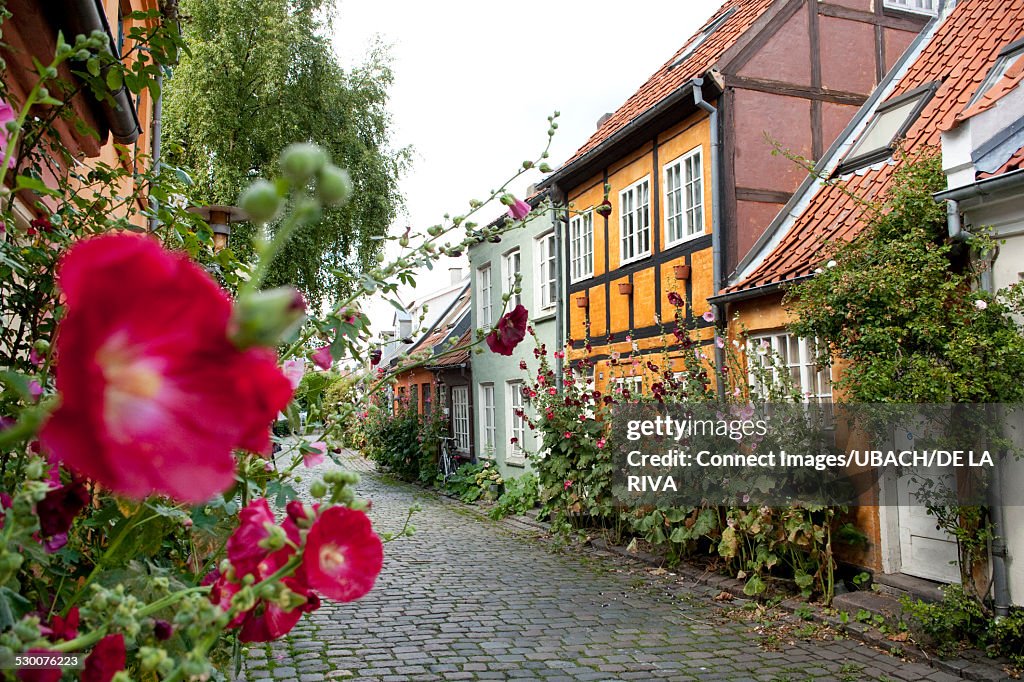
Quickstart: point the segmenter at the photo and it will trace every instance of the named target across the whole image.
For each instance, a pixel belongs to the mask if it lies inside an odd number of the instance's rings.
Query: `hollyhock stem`
[[[41,77],[35,84],[33,88],[27,96],[16,121],[17,125],[16,129],[10,133],[10,137],[8,138],[4,155],[0,169],[0,186],[3,186],[6,175],[9,168],[8,167],[27,117],[29,111],[39,97],[43,85],[44,79]],[[47,70],[54,69],[59,66],[62,60],[61,58],[55,58]]]
[[[311,200],[303,194],[295,203],[295,207],[281,223],[269,243],[263,249],[258,249],[259,257],[256,267],[251,278],[244,288],[249,291],[257,291],[265,278],[273,261],[298,228],[310,222],[317,217],[317,212],[310,204]]]

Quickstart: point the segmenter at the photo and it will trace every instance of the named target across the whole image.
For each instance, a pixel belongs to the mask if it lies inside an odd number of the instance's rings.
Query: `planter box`
[[[680,280],[688,280],[691,275],[691,266],[683,264],[684,265],[677,265],[673,267],[675,279]]]
[[[576,299],[576,303],[579,308],[586,308],[589,304],[589,300],[588,296],[578,296]]]
[[[631,295],[633,292],[633,287],[632,283],[627,282],[623,282],[618,284],[620,294],[625,295]]]

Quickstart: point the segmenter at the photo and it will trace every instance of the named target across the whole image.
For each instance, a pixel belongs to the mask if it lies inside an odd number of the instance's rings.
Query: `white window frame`
[[[967,108],[973,107],[995,84],[1001,80],[1018,59],[1024,58],[1024,39],[1020,39],[1002,48],[996,60],[976,92],[968,103]]]
[[[664,232],[666,248],[703,236],[705,230],[703,161],[702,147],[698,146],[663,166],[665,213]],[[672,179],[674,175],[678,177],[679,185],[672,188]],[[673,236],[673,220],[678,226],[678,236]]]
[[[537,237],[535,250],[537,255],[536,303],[539,310],[546,313],[556,307],[558,296],[558,267],[557,250],[555,246],[555,231],[550,231]],[[547,267],[548,272],[544,272]]]
[[[643,375],[629,375],[631,376],[617,377],[615,380],[615,385],[621,388],[625,388],[629,390],[632,397],[643,395]]]
[[[522,261],[521,251],[517,248],[505,253],[502,258],[503,278],[503,294],[510,294],[509,304],[509,308],[513,309],[521,303],[521,293],[514,293],[516,285],[516,275],[521,273]]]
[[[451,387],[452,409],[453,414],[452,418],[453,434],[457,450],[461,453],[468,454],[470,447],[469,386],[462,385]]]
[[[587,211],[571,218],[569,234],[570,252],[570,279],[573,283],[593,277],[594,271],[594,247],[593,211]]]
[[[619,191],[619,219],[620,265],[637,261],[650,256],[652,252],[652,239],[650,219],[650,174]],[[627,256],[627,243],[630,248]]]
[[[495,394],[493,383],[480,383],[479,388],[479,401],[481,408],[480,413],[482,418],[481,425],[481,451],[493,457],[496,449]]]
[[[934,17],[937,13],[939,0],[884,0],[884,8],[893,9],[927,15]]]
[[[773,382],[780,383],[780,372],[788,370],[793,380],[794,385],[798,386],[804,403],[830,402],[832,398],[832,386],[831,367],[819,367],[816,362],[816,348],[818,341],[796,336],[783,330],[750,336],[748,342],[748,362],[758,362],[767,355],[758,352],[763,340],[768,342],[768,350],[774,353],[781,362],[781,366],[777,362],[771,369]],[[748,382],[753,393],[764,395],[753,371],[753,367],[748,367]],[[813,386],[813,391],[806,390],[808,386]]]
[[[477,271],[478,308],[479,320],[478,327],[485,328],[490,328],[493,324],[492,281],[490,263],[481,267]]]
[[[506,422],[506,441],[508,445],[506,460],[520,463],[525,461],[524,439],[526,434],[525,403],[523,395],[523,381],[519,380],[506,381],[506,403],[507,407]],[[516,416],[516,409],[524,410],[524,417]],[[511,442],[513,438],[517,439],[515,444]]]

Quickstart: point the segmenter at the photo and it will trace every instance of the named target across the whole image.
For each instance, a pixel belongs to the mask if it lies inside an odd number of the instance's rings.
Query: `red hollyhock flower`
[[[319,597],[310,591],[299,575],[281,580],[289,590],[307,598],[305,603],[291,610],[285,610],[275,603],[263,602],[247,614],[241,626],[239,637],[240,642],[264,642],[274,640],[288,633],[301,618],[303,614],[317,610],[320,605]]]
[[[253,501],[245,508],[239,512],[239,525],[229,538],[226,547],[227,555],[239,578],[250,573],[256,573],[259,565],[270,554],[269,550],[259,546],[260,541],[266,538],[269,534],[265,524],[275,525],[275,518],[266,499],[260,498]]]
[[[109,682],[116,673],[125,669],[126,661],[126,652],[123,634],[119,634],[105,636],[94,648],[86,659],[80,682]]]
[[[528,319],[528,312],[525,307],[519,304],[510,312],[502,316],[494,330],[486,337],[486,341],[491,351],[506,356],[510,356],[517,345],[525,338]]]
[[[383,557],[382,542],[373,531],[369,520],[364,512],[342,507],[331,507],[322,513],[309,531],[303,555],[303,566],[308,586],[330,599],[345,602],[357,599],[370,591],[382,567]]]
[[[54,615],[51,620],[49,626],[41,625],[40,632],[49,639],[55,642],[74,639],[78,634],[78,628],[80,620],[79,608],[76,606],[70,609],[67,616]]]
[[[47,493],[43,500],[37,503],[36,509],[40,523],[40,534],[44,537],[49,537],[65,533],[69,530],[76,516],[88,503],[90,498],[83,481],[74,479],[69,485],[60,487]]]
[[[260,452],[269,449],[269,423],[289,402],[292,391],[271,350],[259,348],[240,350],[227,338],[232,303],[210,276],[184,255],[168,252],[153,238],[127,234],[114,234],[83,240],[72,246],[58,268],[57,279],[65,297],[66,315],[59,324],[56,341],[57,385],[63,401],[40,434],[45,447],[75,470],[130,498],[142,499],[155,491],[182,501],[199,503],[233,485],[235,464],[231,450],[239,448]]]
[[[673,291],[668,293],[668,296],[667,296],[669,303],[676,307],[681,307],[685,304],[683,300],[679,293]]]
[[[375,349],[370,352],[370,358],[371,366],[375,366],[381,362],[382,356],[382,351],[379,349]]]

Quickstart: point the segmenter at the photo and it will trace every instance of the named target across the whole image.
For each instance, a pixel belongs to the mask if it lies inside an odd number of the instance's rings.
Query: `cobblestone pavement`
[[[786,637],[778,651],[761,646],[772,639],[772,628],[724,616],[730,608],[713,601],[703,586],[681,594],[618,561],[585,555],[570,555],[417,489],[376,474],[363,459],[348,457],[348,468],[363,471],[360,494],[373,500],[372,516],[378,530],[398,531],[411,505],[418,502],[424,509],[414,517],[416,535],[387,544],[384,569],[372,593],[350,605],[325,602],[320,610],[302,620],[285,640],[248,649],[243,679],[330,680],[565,680],[951,680],[960,679],[920,664],[908,663],[849,639],[834,641]]]

